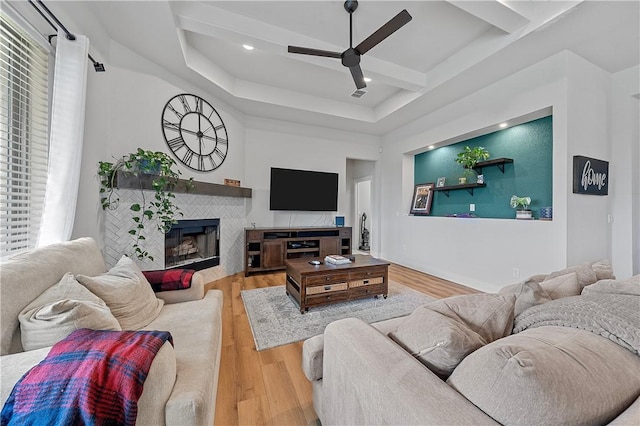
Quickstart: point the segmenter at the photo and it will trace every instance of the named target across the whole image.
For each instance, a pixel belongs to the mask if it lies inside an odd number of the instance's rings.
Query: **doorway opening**
[[[355,245],[359,252],[369,254],[371,241],[371,219],[372,215],[371,200],[371,178],[364,178],[355,182],[355,208],[356,216],[354,233],[357,233],[357,238],[355,238],[357,245]]]

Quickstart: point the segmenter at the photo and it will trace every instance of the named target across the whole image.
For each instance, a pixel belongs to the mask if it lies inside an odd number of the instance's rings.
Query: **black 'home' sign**
[[[573,156],[573,193],[595,195],[608,195],[608,162],[583,156]]]

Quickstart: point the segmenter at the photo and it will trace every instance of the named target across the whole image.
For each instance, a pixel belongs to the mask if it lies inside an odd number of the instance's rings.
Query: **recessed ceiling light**
[[[432,150],[436,147],[433,145],[432,145],[428,146],[429,151],[430,150]]]
[[[365,77],[364,76],[364,81],[367,82],[371,82],[372,80],[371,78]]]
[[[506,123],[502,123],[498,126],[501,128],[505,128],[509,125]]]
[[[250,45],[246,44],[242,44],[243,48],[249,51],[254,50],[254,47]]]

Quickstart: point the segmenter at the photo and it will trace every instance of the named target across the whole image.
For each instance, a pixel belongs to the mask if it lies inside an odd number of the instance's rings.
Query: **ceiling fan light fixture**
[[[358,99],[364,96],[367,92],[367,90],[363,88],[361,89],[356,89],[350,96]]]

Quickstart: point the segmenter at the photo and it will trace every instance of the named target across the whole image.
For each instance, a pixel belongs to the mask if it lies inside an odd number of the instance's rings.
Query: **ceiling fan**
[[[402,11],[382,26],[354,48],[352,44],[352,16],[358,6],[358,1],[353,0],[349,0],[344,2],[344,8],[349,14],[349,48],[342,53],[317,49],[294,46],[288,46],[288,52],[292,53],[335,58],[341,59],[342,64],[350,70],[357,89],[364,89],[366,85],[360,64],[360,57],[392,34],[413,19],[406,9]]]

